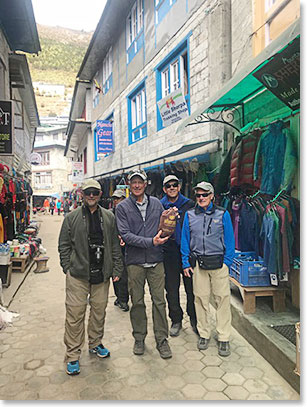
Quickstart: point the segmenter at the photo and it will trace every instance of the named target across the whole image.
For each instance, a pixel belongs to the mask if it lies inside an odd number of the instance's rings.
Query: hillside
[[[55,95],[47,97],[36,89],[37,103],[40,116],[57,115],[61,115],[69,103],[75,82],[76,77],[93,33],[84,32],[60,27],[53,27],[37,25],[40,42],[42,51],[37,55],[28,55],[28,59],[32,78],[32,82],[38,82],[46,84],[50,84],[65,85],[65,96],[60,97]]]

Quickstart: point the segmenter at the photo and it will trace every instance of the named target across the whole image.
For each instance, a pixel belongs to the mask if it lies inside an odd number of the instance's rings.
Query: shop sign
[[[34,152],[30,154],[30,163],[33,165],[40,165],[42,161],[42,156],[38,153]]]
[[[297,38],[281,52],[277,54],[265,65],[252,75],[255,77],[270,91],[293,110],[299,109],[300,105],[300,38]]]
[[[181,89],[180,88],[175,91],[169,94],[158,102],[159,111],[163,122],[163,126],[166,127],[175,123],[184,118],[189,116],[188,108],[184,97]]]
[[[83,182],[84,175],[84,171],[83,162],[72,162],[72,179],[71,179],[73,183]]]
[[[113,126],[112,122],[105,120],[97,120],[96,123],[96,135],[97,139],[96,141],[97,155],[103,155],[108,154],[114,152],[113,133]]]
[[[6,154],[11,156],[13,153],[13,140],[12,142],[13,137],[12,114],[12,101],[0,101],[0,154],[2,155]]]

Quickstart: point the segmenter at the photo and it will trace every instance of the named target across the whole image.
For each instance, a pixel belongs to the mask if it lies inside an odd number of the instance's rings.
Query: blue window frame
[[[126,20],[126,38],[127,60],[127,65],[131,62],[134,57],[144,45],[144,15],[143,4],[144,0],[136,0]]]
[[[112,47],[111,47],[103,61],[102,71],[103,87],[103,94],[106,94],[110,88],[111,88],[113,83],[112,78]]]
[[[146,137],[147,135],[147,121],[146,102],[146,98],[145,79],[127,96],[128,108],[128,144],[130,145]]]
[[[190,88],[189,79],[190,75],[189,70],[189,39],[190,33],[183,41],[179,43],[173,51],[155,68],[156,72],[156,88],[157,102],[179,88],[183,89],[183,93],[190,113]],[[161,130],[163,127],[163,122],[157,105],[157,131]]]
[[[173,5],[177,0],[154,0],[155,2],[155,24],[156,26],[160,24],[161,22],[170,10],[171,9]]]

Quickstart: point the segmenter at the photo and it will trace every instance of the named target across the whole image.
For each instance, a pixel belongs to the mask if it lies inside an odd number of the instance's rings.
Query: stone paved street
[[[132,352],[133,341],[129,315],[113,305],[114,299],[113,289],[111,286],[106,321],[104,343],[111,352],[111,357],[102,360],[94,356],[90,356],[85,343],[80,360],[81,372],[78,376],[70,377],[65,373],[63,336],[64,328],[64,275],[60,267],[57,249],[57,240],[63,217],[47,215],[38,215],[36,219],[41,222],[40,236],[49,257],[48,265],[50,269],[49,273],[36,274],[31,271],[16,295],[9,309],[20,314],[11,326],[0,332],[0,399],[5,400],[250,400],[299,400],[299,395],[233,328],[231,342],[232,355],[227,358],[219,357],[215,341],[212,337],[208,350],[200,352],[196,348],[197,338],[186,319],[179,337],[169,339],[174,358],[167,360],[161,359],[156,349],[152,329],[149,293],[146,294],[149,328],[144,356],[135,356]]]

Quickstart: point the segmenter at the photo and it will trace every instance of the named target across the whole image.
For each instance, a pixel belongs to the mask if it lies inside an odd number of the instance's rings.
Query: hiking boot
[[[114,305],[120,307],[120,303],[118,299],[117,298],[114,302]]]
[[[69,375],[76,375],[80,373],[80,367],[79,362],[77,359],[76,361],[72,361],[67,363],[66,372]]]
[[[179,336],[180,331],[182,328],[182,323],[180,322],[176,323],[172,323],[170,330],[170,336],[174,337]]]
[[[144,353],[145,348],[145,344],[144,341],[140,340],[135,340],[134,346],[133,349],[133,353],[136,355],[143,355]]]
[[[168,343],[167,339],[164,339],[161,343],[156,346],[158,351],[159,351],[161,358],[166,359],[170,358],[172,357],[172,353]]]
[[[225,357],[230,355],[231,354],[229,341],[218,341],[218,354],[221,356]]]
[[[119,300],[118,304],[119,308],[123,311],[125,312],[129,311],[129,305],[127,303],[123,302],[120,302]]]
[[[198,342],[197,346],[199,350],[206,350],[208,348],[210,339],[208,339],[200,337],[198,341]]]
[[[194,320],[190,319],[190,324],[192,328],[193,332],[199,336],[199,333],[197,327],[197,322]]]
[[[94,354],[101,358],[105,358],[110,356],[110,351],[107,349],[101,344],[91,349],[89,349],[89,353]]]

